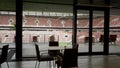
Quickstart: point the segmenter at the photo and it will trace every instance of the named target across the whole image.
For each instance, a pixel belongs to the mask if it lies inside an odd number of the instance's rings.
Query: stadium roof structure
[[[47,11],[52,12],[72,12],[73,8],[73,0],[23,0],[23,10],[26,11],[46,11],[49,12]],[[16,7],[16,0],[0,0],[0,11],[15,11]],[[120,15],[119,11],[120,13],[120,0],[111,0],[110,5],[114,7],[111,9],[111,13],[114,14],[118,15],[119,14]],[[104,1],[105,0],[93,0],[93,4],[98,5],[103,5]],[[89,0],[78,0],[78,4],[89,4]]]

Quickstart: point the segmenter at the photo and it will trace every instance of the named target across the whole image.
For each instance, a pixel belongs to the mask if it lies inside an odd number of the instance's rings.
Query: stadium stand
[[[24,20],[23,22],[24,24],[24,27],[28,26],[29,27],[37,27],[35,26],[44,27],[61,27],[59,28],[68,27],[72,27],[72,20],[71,18],[61,19],[53,17],[42,17],[30,16],[29,16],[22,17],[24,18],[22,19],[27,21],[24,23]],[[36,30],[36,32],[30,31],[24,31],[23,34],[23,42],[28,43],[32,41],[32,37],[35,36],[37,36],[38,40],[38,42],[45,42],[49,41],[48,39],[51,34],[56,35],[56,40],[60,40],[58,41],[63,42],[67,41],[65,42],[71,41],[70,39],[72,38],[72,34],[71,32],[61,31],[56,31],[56,29],[52,29],[51,33],[49,28],[48,30],[47,28],[46,32],[42,31],[37,32]],[[0,31],[0,42],[2,43],[6,42],[10,43],[14,42],[14,40],[15,32],[13,31],[4,30]],[[0,26],[11,26],[12,25],[12,27],[14,23],[15,25],[15,16],[13,15],[2,15],[4,14],[0,15]],[[77,42],[79,43],[83,43],[86,41],[84,40],[86,36],[87,38],[88,36],[88,32],[86,31],[87,32],[83,31],[81,31],[77,33]],[[120,26],[119,20],[120,22],[120,17],[116,16],[111,16],[110,19],[110,27],[116,27]],[[97,27],[103,27],[104,23],[103,17],[97,17],[99,18],[94,18],[93,22],[93,26],[94,28]],[[84,19],[80,20],[80,18],[77,22],[77,27],[80,28],[87,28],[89,27],[89,23],[88,19]],[[93,32],[94,40],[94,42],[98,42],[100,41],[100,37],[103,33],[103,32],[98,30],[97,32]],[[120,43],[120,34],[119,32],[115,32],[114,34],[116,35],[116,40],[113,42],[117,43]],[[68,37],[65,37],[65,36],[67,32]],[[4,36],[7,34],[9,36]],[[9,22],[11,22],[11,25],[10,24]],[[114,32],[112,32],[109,34],[113,33]],[[9,21],[12,20],[14,21]],[[37,19],[37,23],[36,21]]]

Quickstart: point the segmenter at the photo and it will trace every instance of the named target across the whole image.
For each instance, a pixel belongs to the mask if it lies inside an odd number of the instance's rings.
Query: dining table
[[[49,46],[43,47],[39,47],[40,49],[40,51],[44,51],[51,50],[60,50],[61,51],[67,49],[72,49],[72,46],[70,45],[66,46]]]

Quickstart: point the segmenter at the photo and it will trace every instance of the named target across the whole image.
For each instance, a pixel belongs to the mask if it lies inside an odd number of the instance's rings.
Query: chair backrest
[[[99,39],[99,42],[104,42],[104,35],[101,35]]]
[[[115,42],[117,37],[117,35],[110,35],[109,42]]]
[[[49,46],[59,46],[58,41],[50,41],[49,44]]]
[[[72,47],[75,49],[77,49],[78,52],[78,46],[80,45],[76,44]]]
[[[36,51],[37,59],[38,60],[40,60],[40,53],[39,48],[37,44],[35,44]]]
[[[49,50],[48,53],[52,56],[54,56],[58,54],[59,52],[60,54],[60,50]],[[59,46],[58,41],[50,41],[49,44],[49,46]]]
[[[8,46],[10,45],[4,45],[2,49],[0,60],[0,64],[1,64],[7,60],[8,50]]]
[[[37,36],[33,36],[33,42],[37,42]]]
[[[63,57],[62,66],[62,68],[66,68],[77,67],[78,65],[78,60],[77,62],[78,57],[77,54],[78,56],[77,49],[75,48],[71,49],[65,49]]]

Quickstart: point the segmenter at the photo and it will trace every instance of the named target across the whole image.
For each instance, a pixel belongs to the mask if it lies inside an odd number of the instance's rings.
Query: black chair
[[[77,67],[78,68],[78,64],[77,61],[78,63],[77,58],[77,54],[75,49],[65,49],[65,50],[62,63],[62,68],[68,68]]]
[[[48,55],[40,55],[40,53],[39,48],[37,44],[35,44],[36,52],[38,63],[39,61],[38,68],[39,68],[40,62],[41,61],[49,61],[49,62],[51,68],[51,62],[50,61],[54,60],[54,58],[52,56]],[[37,67],[37,62],[36,60],[35,68]]]
[[[72,68],[73,67],[78,68],[78,60],[77,62],[78,56],[77,57],[78,53],[78,44],[77,44],[75,45],[74,45],[72,49],[65,49],[64,54],[62,58],[62,61],[56,61],[57,67],[57,68],[61,67],[62,68]]]
[[[117,39],[117,35],[110,35],[109,40],[109,42],[114,43],[115,43],[116,39]]]
[[[99,41],[99,42],[103,43],[104,41],[104,35],[101,35]]]
[[[77,62],[78,58],[78,44],[75,44],[73,48],[74,49],[65,49],[62,63],[62,68],[68,68],[77,67],[78,68],[78,60]],[[68,58],[68,56],[69,56],[69,57]]]
[[[8,46],[10,45],[6,45],[4,46],[3,46],[0,58],[0,66],[1,68],[1,64],[5,62],[7,63],[8,68],[9,68],[9,65],[7,61],[8,51]]]
[[[56,56],[61,54],[60,51],[61,50],[48,50],[48,54],[52,56]],[[50,41],[49,44],[49,46],[59,46],[59,45],[58,41]]]

